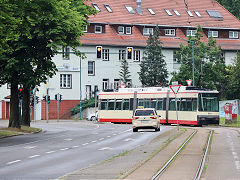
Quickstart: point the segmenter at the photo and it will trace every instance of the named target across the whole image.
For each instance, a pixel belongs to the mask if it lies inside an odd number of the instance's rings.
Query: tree
[[[230,12],[239,19],[240,19],[240,1],[238,0],[217,0],[218,2]]]
[[[70,46],[74,48],[80,45],[79,37],[83,35],[84,26],[88,24],[87,19],[88,19],[88,15],[96,13],[95,9],[84,4],[84,0],[37,0],[33,1],[29,0],[24,1],[12,0],[5,0],[5,7],[10,11],[6,16],[10,19],[15,18],[18,20],[14,25],[17,27],[11,31],[10,35],[17,31],[17,38],[10,38],[6,37],[3,44],[8,46],[6,51],[1,51],[0,58],[1,61],[0,66],[1,77],[0,78],[0,84],[9,83],[11,84],[11,98],[10,103],[11,109],[10,116],[9,127],[20,127],[18,109],[18,95],[17,93],[18,85],[23,85],[24,89],[29,91],[31,86],[39,85],[42,82],[46,82],[47,78],[53,76],[57,70],[55,65],[52,61],[52,58],[61,46]],[[4,21],[4,28],[8,28]],[[29,108],[29,105],[25,106]]]
[[[164,55],[162,53],[162,45],[161,47],[162,42],[159,39],[160,34],[158,26],[157,25],[152,36],[151,33],[147,41],[147,45],[145,50],[144,53],[143,59],[140,64],[140,67],[139,78],[143,86],[167,86],[168,80],[167,81],[168,76],[168,72],[166,67],[166,63],[164,59]]]
[[[234,60],[233,65],[228,66],[228,70],[229,74],[227,77],[227,89],[226,87],[227,93],[227,99],[240,99],[240,70],[239,72],[240,66],[240,52],[238,52],[236,58]]]
[[[224,88],[226,88],[225,76],[226,74],[225,69],[225,65],[221,53],[221,47],[216,45],[216,40],[210,37],[207,44],[201,41],[201,37],[203,37],[202,33],[202,29],[199,25],[196,32],[194,37],[188,36],[188,42],[186,46],[182,44],[180,45],[180,49],[177,54],[178,61],[182,64],[178,72],[172,72],[173,77],[172,77],[171,81],[177,81],[183,85],[187,85],[185,80],[192,79],[192,69],[193,65],[192,58],[192,42],[194,42],[194,79],[196,79],[195,85],[201,87],[212,89],[216,89],[219,90],[222,97],[224,96]]]
[[[122,59],[120,72],[119,73],[120,79],[122,83],[126,85],[127,83],[127,79],[132,75],[130,75],[128,63],[126,59]]]

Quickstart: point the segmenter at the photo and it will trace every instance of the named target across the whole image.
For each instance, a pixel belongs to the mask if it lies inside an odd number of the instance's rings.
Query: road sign
[[[191,87],[192,80],[186,80],[186,81],[189,87],[190,85]]]
[[[177,94],[181,86],[182,85],[170,85],[170,89],[172,90],[175,95]]]

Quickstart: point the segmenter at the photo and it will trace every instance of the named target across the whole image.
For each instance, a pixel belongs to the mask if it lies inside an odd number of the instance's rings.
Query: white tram
[[[153,87],[149,88],[121,88],[116,92],[101,92],[99,95],[99,102],[98,121],[102,122],[125,123],[132,123],[132,118],[134,110],[139,107],[144,108],[155,108],[160,116],[161,114],[160,123],[165,124],[177,124],[177,115],[175,107],[175,96],[173,92],[169,88]],[[219,108],[218,91],[213,91],[192,87],[181,86],[177,96],[178,124],[195,125],[219,124]]]

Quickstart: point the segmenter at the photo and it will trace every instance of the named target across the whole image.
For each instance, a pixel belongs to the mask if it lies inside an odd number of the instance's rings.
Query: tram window
[[[122,108],[121,109],[122,103],[122,99],[117,99],[116,101],[116,105],[115,110],[121,110]]]
[[[129,104],[129,99],[123,99],[123,110],[129,110],[129,108],[130,102]]]
[[[176,110],[175,106],[176,108],[175,99],[176,98],[171,98],[169,99],[170,101],[169,106],[169,110]],[[181,102],[179,98],[177,98],[177,110],[179,110],[180,102]]]
[[[157,110],[163,110],[163,99],[157,99]]]
[[[145,100],[143,99],[138,99],[138,108],[140,106],[145,107]]]
[[[107,110],[107,100],[101,100],[101,104],[100,109],[103,110]]]
[[[199,111],[208,111],[217,112],[219,111],[218,100],[218,94],[208,93],[202,93],[200,94],[199,95]]]
[[[151,102],[151,108],[155,108],[156,110],[157,100],[156,99],[152,99]]]
[[[147,108],[150,108],[150,100],[152,99],[145,99],[145,106],[143,107]]]
[[[114,110],[114,104],[115,100],[113,99],[109,99],[108,102],[108,110]]]

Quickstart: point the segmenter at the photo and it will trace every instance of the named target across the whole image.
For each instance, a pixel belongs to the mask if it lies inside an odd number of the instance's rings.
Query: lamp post
[[[193,86],[195,86],[194,75],[195,74],[194,71],[195,67],[194,60],[194,41],[183,39],[179,37],[175,37],[175,39],[179,39],[187,42],[190,42],[192,46],[192,78]]]

